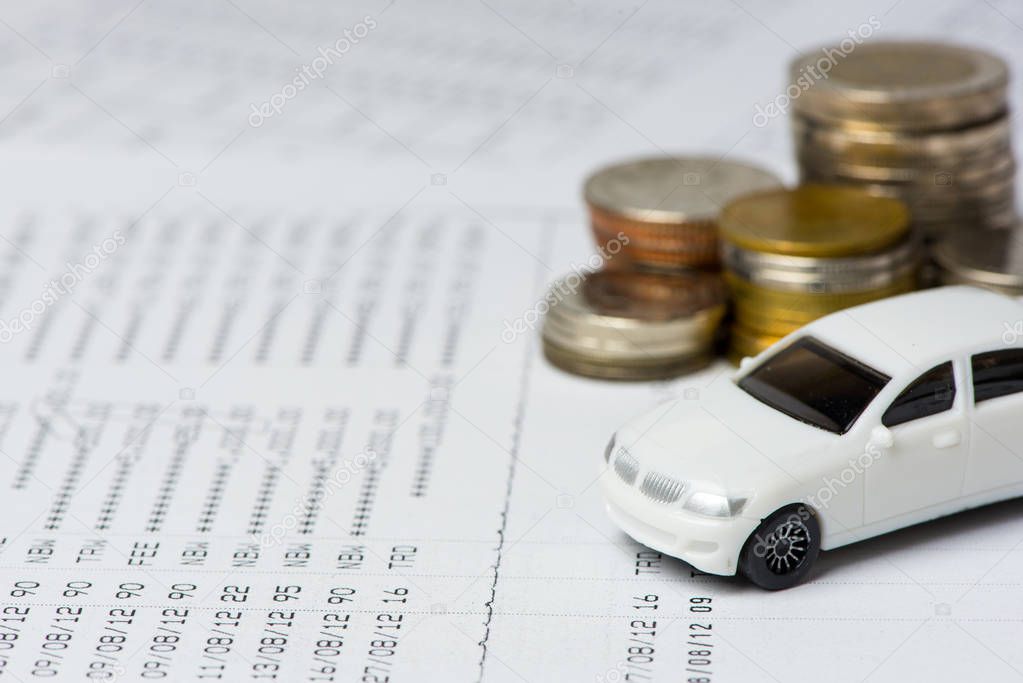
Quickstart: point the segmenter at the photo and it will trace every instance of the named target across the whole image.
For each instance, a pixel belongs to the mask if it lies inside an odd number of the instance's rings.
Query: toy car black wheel
[[[759,587],[770,590],[777,590],[792,587],[805,579],[818,555],[820,548],[820,527],[812,510],[804,505],[793,505],[778,510],[763,521],[746,542],[740,556],[740,572]]]

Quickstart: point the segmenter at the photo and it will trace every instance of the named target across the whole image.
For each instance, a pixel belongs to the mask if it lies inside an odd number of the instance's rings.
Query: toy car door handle
[[[934,447],[943,449],[953,447],[959,444],[961,439],[961,435],[958,429],[952,428],[936,432],[932,438],[932,443]]]

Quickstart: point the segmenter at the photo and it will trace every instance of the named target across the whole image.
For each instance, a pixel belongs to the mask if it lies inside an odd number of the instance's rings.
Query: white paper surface
[[[0,102],[4,192],[0,252],[0,492],[0,676],[14,680],[575,681],[1011,680],[1021,675],[1023,506],[1017,500],[825,554],[810,584],[774,595],[737,580],[701,576],[630,541],[606,520],[594,483],[604,443],[620,422],[663,400],[688,400],[727,369],[724,364],[674,382],[635,385],[594,382],[555,372],[540,356],[535,319],[545,284],[592,256],[577,187],[588,169],[623,156],[683,150],[757,160],[793,180],[785,118],[754,124],[755,108],[784,92],[786,63],[796,51],[839,38],[876,17],[879,37],[922,35],[985,44],[1020,64],[1022,13],[1008,2],[726,3],[651,2],[631,4],[413,3],[281,6],[269,3],[105,3],[85,10],[47,3],[1,11]],[[368,16],[376,26],[256,127],[251,109],[270,99]]]

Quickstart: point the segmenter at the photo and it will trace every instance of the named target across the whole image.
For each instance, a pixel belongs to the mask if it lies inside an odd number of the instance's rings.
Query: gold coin
[[[742,358],[755,356],[781,339],[783,335],[777,335],[765,334],[756,330],[752,330],[739,325],[734,325],[731,329],[730,343],[728,357],[733,364],[737,365]]]
[[[767,288],[755,285],[733,273],[727,272],[724,276],[735,298],[737,310],[742,304],[767,310],[802,311],[821,315],[852,306],[889,296],[911,291],[915,288],[917,277],[914,271],[894,280],[888,286],[860,291],[809,293]]]
[[[782,337],[817,319],[810,316],[805,316],[806,319],[794,320],[789,320],[782,318],[790,312],[781,311],[770,313],[764,312],[762,317],[758,310],[754,315],[747,311],[740,312],[737,310],[734,317],[736,324],[764,335]]]
[[[901,201],[872,195],[859,189],[847,186],[810,184],[792,189],[761,192],[735,200],[722,211],[719,221],[722,238],[744,249],[796,256],[826,257],[859,255],[882,249],[904,237],[909,227],[909,211]]]
[[[853,306],[912,291],[916,288],[918,277],[915,273],[900,279],[891,286],[849,294],[801,294],[768,290],[754,291],[759,288],[748,286],[736,286],[733,290],[733,309],[735,323],[747,329],[754,330],[766,335],[783,336],[826,315]],[[729,283],[734,286],[734,279],[729,277]]]

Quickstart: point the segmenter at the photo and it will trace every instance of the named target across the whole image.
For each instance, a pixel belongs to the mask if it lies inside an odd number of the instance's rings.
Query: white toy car
[[[700,571],[722,575],[742,574],[767,590],[790,587],[806,577],[820,549],[830,549],[972,507],[1023,495],[1023,303],[1003,295],[969,287],[945,287],[896,297],[831,314],[791,334],[754,359],[745,359],[734,377],[715,380],[695,398],[682,397],[626,424],[607,446],[601,484],[611,519],[638,542],[684,560]]]

